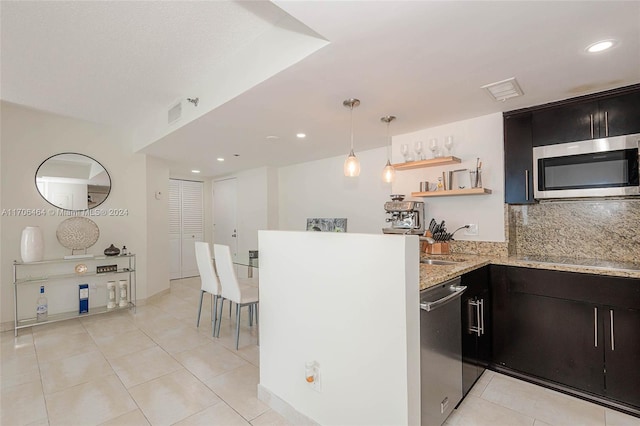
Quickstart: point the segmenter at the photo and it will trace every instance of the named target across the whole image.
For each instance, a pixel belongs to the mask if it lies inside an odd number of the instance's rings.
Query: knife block
[[[429,254],[449,254],[450,252],[450,246],[448,242],[437,242],[439,243],[430,244],[426,244],[426,248],[425,252]]]

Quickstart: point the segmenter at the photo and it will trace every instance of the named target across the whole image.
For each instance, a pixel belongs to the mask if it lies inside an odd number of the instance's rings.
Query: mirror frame
[[[55,208],[67,211],[75,212],[79,212],[86,211],[97,208],[105,202],[108,198],[112,190],[112,180],[110,175],[108,171],[104,165],[92,157],[87,155],[76,152],[61,152],[50,156],[41,162],[36,170],[34,178],[34,182],[37,191],[40,196],[48,203]],[[104,198],[101,202],[91,207],[87,206],[87,209],[70,209],[64,208],[54,204],[49,200],[43,194],[38,186],[38,172],[46,162],[50,160],[55,157],[62,155],[67,155],[69,154],[77,155],[88,158],[98,164],[105,172],[109,180],[109,189]]]

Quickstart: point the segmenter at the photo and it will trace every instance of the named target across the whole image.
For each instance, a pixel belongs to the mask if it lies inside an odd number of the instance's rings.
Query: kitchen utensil
[[[431,220],[428,228],[431,233],[432,234],[433,234],[435,229],[436,223],[434,218],[431,219]]]

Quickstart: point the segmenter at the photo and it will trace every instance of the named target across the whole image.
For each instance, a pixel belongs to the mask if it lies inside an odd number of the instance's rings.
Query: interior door
[[[182,226],[181,269],[183,278],[195,276],[199,274],[195,256],[195,241],[203,241],[204,234],[203,187],[203,182],[182,181]]]
[[[198,275],[198,270],[195,258],[195,241],[203,241],[204,235],[203,182],[186,181],[171,179],[169,183],[169,236],[170,258],[170,279],[184,278]]]
[[[177,279],[182,278],[181,269],[181,265],[182,261],[181,256],[181,206],[180,181],[171,179],[169,182],[169,243],[170,275],[170,279]]]
[[[237,259],[238,242],[237,233],[237,178],[232,178],[214,182],[213,190],[214,208],[214,242],[217,244],[228,245],[231,249],[234,260]]]

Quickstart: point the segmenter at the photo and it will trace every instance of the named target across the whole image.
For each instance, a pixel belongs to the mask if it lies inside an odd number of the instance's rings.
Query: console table
[[[136,280],[136,258],[135,254],[114,256],[99,256],[87,258],[61,259],[53,259],[27,263],[14,261],[13,269],[15,337],[20,329],[75,318],[100,314],[125,309],[135,309],[137,301]],[[107,309],[107,281],[113,281],[124,274],[128,279],[128,306]],[[36,301],[39,286],[47,283],[45,294],[48,300],[49,313],[45,321],[37,321],[35,313]],[[71,306],[78,306],[78,284],[89,284],[89,311],[85,313],[79,313],[79,309],[71,310]],[[98,272],[98,266],[112,265],[108,272]],[[79,264],[86,265],[86,272],[74,272]],[[32,306],[30,313],[19,314],[25,311],[27,306]],[[27,297],[31,297],[33,304],[25,301]]]

